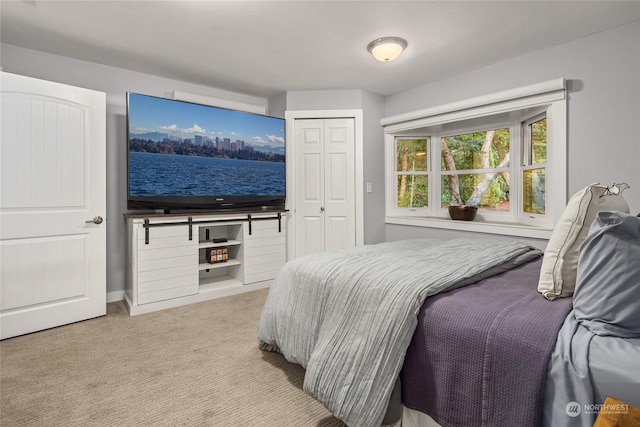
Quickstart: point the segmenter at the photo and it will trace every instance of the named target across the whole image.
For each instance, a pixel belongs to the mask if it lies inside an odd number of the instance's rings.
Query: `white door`
[[[355,122],[353,118],[337,118],[333,119],[296,119],[294,127],[295,161],[295,206],[294,210],[295,232],[295,257],[326,251],[336,250],[355,246],[356,242],[355,216],[356,212],[355,189]]]
[[[106,127],[106,98],[104,93],[7,73],[0,72],[1,107],[0,176],[0,338],[7,338],[106,314],[106,225],[102,222],[106,209],[106,163],[105,159]]]

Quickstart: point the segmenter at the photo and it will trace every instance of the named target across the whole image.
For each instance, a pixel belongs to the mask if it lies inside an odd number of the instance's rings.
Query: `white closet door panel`
[[[326,142],[329,144],[338,144],[342,145],[350,138],[349,133],[352,131],[349,129],[349,125],[352,119],[328,119],[326,123],[327,123],[327,135],[328,137]]]
[[[304,179],[301,184],[302,190],[302,202],[308,204],[320,203],[322,200],[322,180],[321,178],[323,174],[322,165],[322,159],[320,153],[311,153],[302,156],[302,165],[304,173]]]
[[[300,248],[297,246],[296,250],[300,249],[301,254],[299,256],[322,252],[325,250],[324,235],[324,218],[320,216],[315,217],[306,217],[302,222],[302,227],[296,230],[298,236]]]
[[[323,132],[322,125],[322,121],[318,120],[309,120],[305,122],[311,124],[304,128],[303,131],[304,137],[303,135],[302,143],[307,146],[315,145],[317,147],[316,150],[322,150],[322,136]]]
[[[326,142],[325,149],[326,163],[324,179],[325,191],[325,250],[336,250],[355,246],[355,119],[327,119]]]
[[[348,203],[348,189],[345,184],[350,181],[346,175],[348,171],[347,162],[347,155],[344,153],[329,153],[327,157],[327,171],[326,182],[327,186],[326,193],[326,203]]]
[[[354,246],[349,231],[349,219],[345,217],[332,216],[327,218],[326,217],[327,227],[325,245],[325,251],[334,251]]]
[[[296,165],[294,183],[296,203],[294,209],[295,233],[295,255],[300,256],[322,251],[324,247],[323,237],[324,231],[323,215],[324,191],[324,120],[296,120],[294,128],[296,149],[294,161]]]

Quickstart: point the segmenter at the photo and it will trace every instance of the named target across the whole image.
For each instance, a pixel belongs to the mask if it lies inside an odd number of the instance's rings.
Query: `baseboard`
[[[126,291],[117,291],[113,292],[108,292],[107,295],[107,303],[115,302],[124,300],[125,292]]]

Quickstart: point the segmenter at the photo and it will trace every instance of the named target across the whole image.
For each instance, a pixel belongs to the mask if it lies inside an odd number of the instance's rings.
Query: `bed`
[[[306,368],[304,390],[323,403],[334,415],[350,426],[376,426],[396,423],[404,407],[403,426],[580,426],[592,425],[606,394],[633,405],[640,406],[640,315],[636,305],[640,298],[640,218],[627,215],[622,219],[635,236],[625,240],[626,246],[612,236],[610,223],[620,222],[620,215],[608,218],[599,239],[595,232],[591,250],[580,256],[592,267],[584,269],[582,293],[576,291],[574,298],[544,299],[537,289],[543,252],[517,241],[506,239],[405,240],[298,258],[288,263],[274,282],[262,313],[258,334],[261,350],[280,352],[288,360]],[[604,278],[621,274],[610,263],[603,265],[601,251],[623,256],[620,266],[633,271],[624,274],[629,283],[601,288]],[[593,310],[601,310],[603,301],[612,303],[609,318]],[[576,300],[584,302],[582,312],[574,307]]]

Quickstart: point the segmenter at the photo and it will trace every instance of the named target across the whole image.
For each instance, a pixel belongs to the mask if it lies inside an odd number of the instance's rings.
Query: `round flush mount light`
[[[397,58],[407,46],[407,41],[398,37],[383,37],[373,41],[367,46],[367,50],[378,60],[384,62],[388,62]]]

